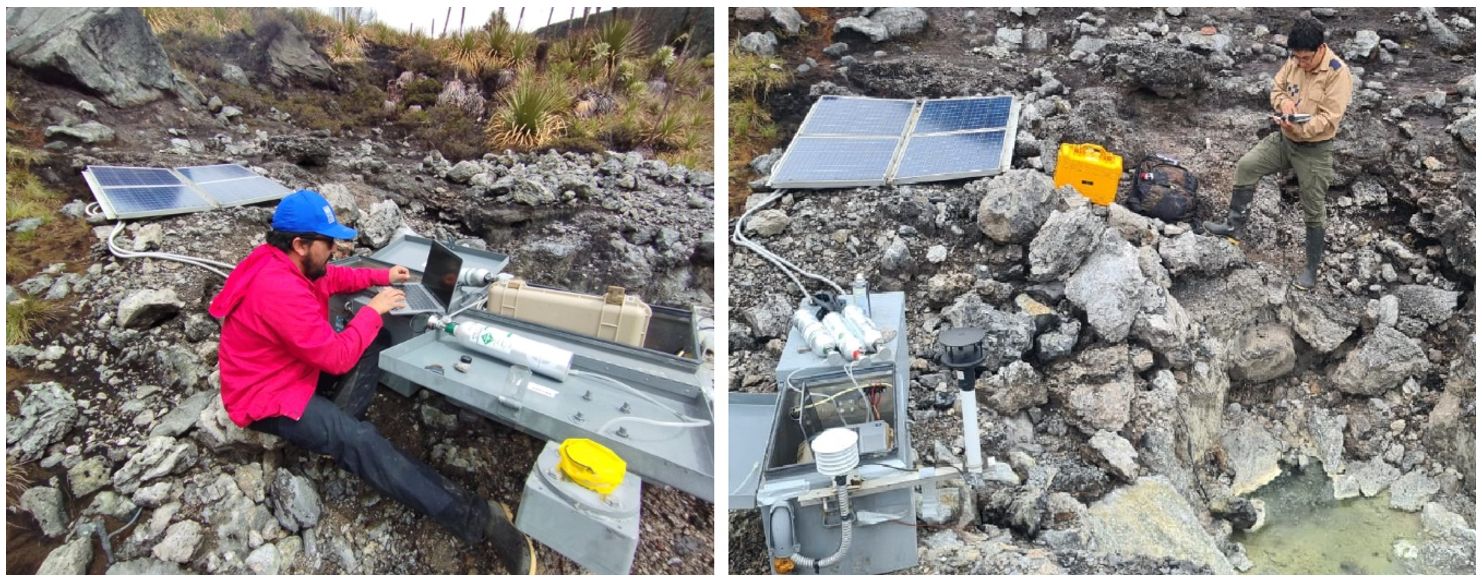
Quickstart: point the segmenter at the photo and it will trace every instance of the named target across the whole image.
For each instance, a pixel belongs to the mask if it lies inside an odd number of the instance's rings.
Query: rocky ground
[[[1051,182],[1059,142],[1101,142],[1131,165],[1148,152],[1178,156],[1202,178],[1203,219],[1223,214],[1236,160],[1255,142],[1264,122],[1270,78],[1284,59],[1281,36],[1298,12],[1272,9],[1016,9],[809,10],[809,20],[773,9],[736,9],[731,23],[744,49],[781,56],[796,80],[767,101],[785,140],[820,93],[913,98],[1013,93],[1022,106],[1012,171],[976,181],[840,191],[794,192],[747,224],[753,238],[803,267],[845,285],[862,272],[876,289],[907,292],[913,440],[922,463],[944,462],[961,453],[961,414],[951,406],[953,387],[932,346],[940,329],[969,325],[987,328],[988,370],[978,384],[983,453],[996,460],[966,524],[943,518],[919,522],[920,565],[909,573],[1150,573],[1243,571],[1251,567],[1236,533],[1277,515],[1245,497],[1286,470],[1325,469],[1339,497],[1387,495],[1392,508],[1423,514],[1421,548],[1397,546],[1395,556],[1413,571],[1465,573],[1475,568],[1475,55],[1473,10],[1315,10],[1328,27],[1329,46],[1348,59],[1357,91],[1335,148],[1336,179],[1329,192],[1328,253],[1314,292],[1293,290],[1288,282],[1301,262],[1302,228],[1293,177],[1265,178],[1258,189],[1247,242],[1241,246],[1132,213],[1121,206],[1097,207]],[[773,392],[773,374],[798,297],[783,274],[747,249],[731,253],[731,390]],[[768,560],[755,512],[731,513],[731,571],[765,573]],[[753,161],[759,181],[781,150]]]
[[[7,569],[14,572],[389,573],[497,573],[504,569],[489,549],[470,549],[424,518],[382,497],[329,461],[233,426],[221,406],[215,360],[219,328],[205,310],[224,280],[212,273],[175,262],[112,257],[104,241],[114,227],[83,211],[93,199],[78,173],[87,165],[178,166],[239,162],[291,188],[316,188],[332,201],[341,220],[361,231],[349,253],[368,255],[402,232],[466,243],[513,256],[509,271],[534,282],[589,291],[622,284],[651,302],[711,310],[714,194],[711,174],[632,154],[508,153],[450,164],[439,153],[386,137],[379,127],[358,127],[334,134],[302,130],[285,114],[253,116],[196,90],[179,74],[172,83],[135,82],[130,93],[112,70],[114,93],[79,89],[108,82],[75,79],[58,85],[56,70],[8,67],[9,120],[45,133],[50,159],[32,170],[49,186],[72,197],[60,220],[88,220],[92,234],[39,273],[7,282],[7,302],[27,295],[68,304],[66,312],[28,342],[7,348]],[[370,421],[401,447],[455,480],[518,510],[520,490],[543,441],[469,414],[426,392],[409,400],[384,389],[371,408]],[[124,249],[158,249],[234,263],[263,241],[274,206],[260,205],[130,222],[118,239]],[[713,505],[670,488],[649,484],[644,499],[637,573],[708,573],[712,568]],[[299,63],[270,50],[273,71],[317,71],[312,50]],[[537,548],[543,570],[570,573],[580,568],[543,545]],[[266,92],[266,74],[232,66],[222,73]],[[117,47],[118,52],[159,50],[155,47]],[[135,36],[126,42],[148,44],[153,36]],[[122,19],[108,12],[91,18]]]

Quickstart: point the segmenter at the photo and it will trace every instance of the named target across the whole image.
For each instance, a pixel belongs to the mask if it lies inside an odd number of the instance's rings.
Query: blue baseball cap
[[[316,191],[301,189],[290,194],[282,199],[275,210],[271,226],[275,231],[294,233],[313,233],[336,239],[348,240],[357,237],[357,230],[344,226],[338,222],[328,201]]]

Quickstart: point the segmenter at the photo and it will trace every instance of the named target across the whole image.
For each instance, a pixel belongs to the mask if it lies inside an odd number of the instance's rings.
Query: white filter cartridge
[[[849,329],[842,317],[838,313],[830,312],[822,320],[824,326],[830,333],[840,352],[846,360],[857,360],[863,355],[863,344]]]
[[[826,358],[829,352],[835,349],[837,345],[828,331],[806,307],[796,311],[793,318],[793,322],[813,353],[820,358]]]
[[[532,371],[563,382],[571,368],[572,353],[563,349],[527,338],[503,329],[475,322],[444,322],[434,318],[432,324],[443,331],[508,363],[527,367]]]
[[[844,319],[856,333],[867,349],[873,352],[885,344],[883,335],[860,307],[854,304],[848,304],[842,309]]]

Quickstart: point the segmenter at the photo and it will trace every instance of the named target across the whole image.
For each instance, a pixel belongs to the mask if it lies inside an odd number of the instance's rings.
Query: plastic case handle
[[[1081,144],[1077,146],[1083,155],[1088,155],[1093,154],[1101,158],[1106,158],[1108,153],[1107,150],[1100,146],[1095,144]]]

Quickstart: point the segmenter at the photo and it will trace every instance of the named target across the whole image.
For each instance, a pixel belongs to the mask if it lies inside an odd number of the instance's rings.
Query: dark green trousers
[[[1234,181],[1235,187],[1255,187],[1261,177],[1290,169],[1296,174],[1300,188],[1300,201],[1306,226],[1312,228],[1323,228],[1326,221],[1326,194],[1333,177],[1332,140],[1318,143],[1297,143],[1287,140],[1279,130],[1270,134],[1242,156],[1237,164]]]

